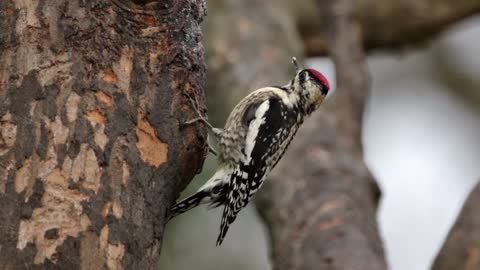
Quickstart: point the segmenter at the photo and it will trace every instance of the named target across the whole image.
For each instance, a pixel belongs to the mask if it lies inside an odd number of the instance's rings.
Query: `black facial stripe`
[[[328,89],[325,85],[321,84],[320,83],[320,87],[322,95],[326,96],[327,95],[329,90]]]
[[[303,87],[304,84],[306,79],[306,73],[307,72],[303,71],[300,73],[299,80],[299,84]]]

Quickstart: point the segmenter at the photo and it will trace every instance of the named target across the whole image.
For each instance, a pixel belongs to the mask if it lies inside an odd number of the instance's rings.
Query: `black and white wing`
[[[261,186],[267,175],[280,159],[297,130],[299,113],[294,108],[290,108],[285,105],[279,97],[271,97],[261,102],[252,104],[245,110],[242,120],[243,124],[248,127],[244,150],[245,158],[235,169],[231,177],[230,185],[228,191],[221,223],[221,228],[219,236],[217,240],[217,245],[221,244],[227,232],[230,225],[235,219],[239,211],[246,206],[252,196]]]
[[[229,188],[225,202],[224,210],[222,216],[219,236],[218,236],[216,245],[220,246],[228,230],[229,226],[233,223],[236,218],[239,211],[245,206],[248,201],[248,195],[249,191],[248,181],[239,170],[235,170],[233,174],[231,179]]]

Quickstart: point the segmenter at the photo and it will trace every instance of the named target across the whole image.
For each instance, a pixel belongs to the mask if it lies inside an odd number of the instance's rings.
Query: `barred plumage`
[[[217,241],[217,245],[221,245],[230,225],[235,219],[239,211],[246,206],[251,198],[259,189],[270,172],[281,158],[306,116],[319,107],[329,90],[329,84],[325,77],[317,71],[312,69],[306,69],[298,72],[288,85],[281,87],[267,87],[256,90],[243,99],[233,110],[229,116],[223,130],[215,129],[201,116],[193,121],[201,120],[207,123],[217,137],[219,144],[218,167],[216,173],[193,195],[176,204],[172,209],[172,217],[184,212],[202,203],[209,203],[211,207],[224,206],[220,232]]]

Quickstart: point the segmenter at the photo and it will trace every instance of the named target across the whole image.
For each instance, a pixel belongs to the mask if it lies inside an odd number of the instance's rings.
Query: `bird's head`
[[[298,71],[298,66],[295,59],[292,61],[297,69],[297,73],[291,83],[291,88],[292,86],[294,92],[297,93],[300,99],[300,106],[302,106],[305,112],[309,114],[318,108],[321,104],[325,98],[328,93],[330,86],[328,81],[324,75],[318,71],[314,69],[305,69]]]

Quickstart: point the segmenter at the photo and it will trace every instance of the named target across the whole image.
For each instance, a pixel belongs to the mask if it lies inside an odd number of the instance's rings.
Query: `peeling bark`
[[[6,269],[156,269],[168,210],[181,190],[186,186],[203,164],[207,129],[198,125],[182,128],[179,123],[196,115],[182,93],[188,93],[202,100],[205,81],[205,69],[201,39],[200,23],[205,15],[204,1],[172,1],[152,2],[120,0],[106,1],[40,1],[0,0],[0,206],[0,265]]]
[[[432,270],[448,270],[452,269],[465,270],[473,270],[480,269],[480,215],[478,215],[478,208],[480,205],[480,182],[472,191],[464,204],[463,208],[459,215],[444,244],[433,264]]]

